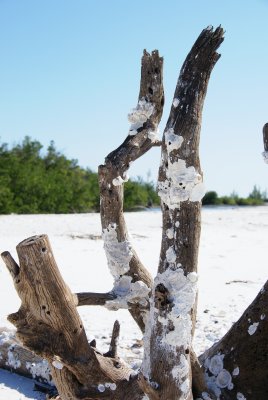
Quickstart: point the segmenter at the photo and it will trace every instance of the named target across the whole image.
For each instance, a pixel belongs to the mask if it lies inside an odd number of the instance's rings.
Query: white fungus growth
[[[179,149],[181,146],[183,141],[183,137],[175,134],[173,128],[169,128],[165,133],[165,145],[166,143],[168,153],[172,152],[171,151]]]
[[[264,320],[266,316],[265,314],[262,314],[260,318],[262,320]]]
[[[223,361],[224,355],[215,355],[210,359],[209,370],[213,375],[217,376],[223,369]]]
[[[171,248],[170,246],[166,252],[166,259],[169,264],[175,263],[176,259],[176,253],[173,246],[171,246]]]
[[[128,276],[123,276],[115,281],[113,291],[117,296],[115,300],[106,301],[105,307],[111,310],[117,310],[122,308],[127,309],[128,307],[128,303],[137,303],[146,307],[148,299],[148,293],[150,292],[150,288],[142,281],[137,281],[132,284],[132,277]]]
[[[268,163],[268,151],[263,151],[265,152],[262,152],[263,159],[265,163]]]
[[[108,265],[110,269],[111,273],[116,280],[122,275],[129,271],[130,267],[129,268],[129,263],[133,255],[131,249],[131,245],[129,241],[118,242],[116,230],[116,224],[110,224],[107,228],[103,230],[102,236],[104,241],[104,248],[108,262]]]
[[[178,107],[178,106],[180,102],[181,101],[177,98],[174,98],[173,101],[173,105],[175,108]]]
[[[168,159],[168,166],[166,172],[167,179],[164,181],[158,181],[158,193],[164,203],[171,209],[179,208],[180,202],[189,200],[192,201],[201,201],[201,200],[205,193],[205,188],[202,179],[201,175],[197,172],[193,166],[187,167],[185,160],[180,159],[172,163]]]
[[[239,368],[240,367],[237,367],[233,370],[232,375],[234,376],[238,376],[240,371]]]
[[[224,388],[229,386],[232,380],[231,374],[225,369],[222,369],[219,373],[216,379],[216,385],[220,388]]]
[[[182,268],[177,268],[175,271],[169,268],[161,274],[158,274],[155,279],[155,287],[159,284],[163,284],[169,292],[169,301],[174,304],[166,318],[158,316],[158,321],[167,327],[169,320],[173,325],[175,330],[168,331],[162,341],[163,344],[167,344],[171,346],[182,346],[185,348],[189,347],[191,340],[191,334],[192,324],[190,314],[189,314],[194,304],[196,293],[196,283],[191,282],[187,275],[186,277]]]
[[[60,370],[63,369],[63,365],[60,361],[56,360],[55,359],[52,363],[52,365],[56,368]]]
[[[151,141],[152,142],[154,143],[155,142],[159,139],[159,132],[158,130],[154,131],[151,131],[151,129],[148,133],[148,137]]]
[[[0,345],[2,345],[6,342],[13,338],[14,338],[14,334],[10,332],[4,331],[3,330],[0,334]]]
[[[190,389],[190,382],[188,378],[180,385],[181,392],[182,391],[184,393],[188,393]]]
[[[174,237],[174,230],[171,228],[166,230],[166,234],[169,239],[173,239]]]
[[[104,392],[105,390],[105,385],[101,384],[99,384],[98,387],[98,391],[100,392]]]
[[[259,324],[259,322],[256,322],[254,323],[248,327],[248,331],[249,335],[253,335],[256,331]]]
[[[176,221],[175,226],[176,227],[178,228],[180,224],[180,222],[178,221]]]
[[[129,132],[129,135],[134,135],[136,134],[138,129],[142,127],[144,123],[148,120],[153,113],[154,111],[154,105],[144,99],[141,99],[138,103],[137,107],[133,109],[132,110],[128,115],[128,119],[131,124]]]
[[[173,367],[172,371],[171,372],[174,379],[178,381],[179,385],[183,383],[183,378],[184,380],[187,376],[189,372],[189,364],[187,358],[183,355],[185,354],[181,354],[180,357],[180,364]]]
[[[21,362],[18,357],[18,354],[16,353],[14,353],[14,347],[12,344],[9,348],[8,352],[7,354],[8,358],[6,362],[6,365],[11,367],[12,368],[16,369],[20,367],[21,366]]]
[[[237,400],[247,400],[245,396],[240,392],[238,392],[236,398],[237,396]]]
[[[52,379],[51,376],[48,362],[44,360],[40,361],[42,362],[34,363],[26,362],[25,366],[29,371],[31,374],[33,378],[40,377],[44,379],[46,381],[51,384],[52,383]]]
[[[110,388],[112,391],[116,390],[116,385],[117,384],[113,383],[106,382],[105,385],[106,388]]]
[[[128,175],[125,175],[123,179],[121,176],[119,176],[116,178],[114,178],[112,182],[114,186],[119,186],[123,184],[123,183],[128,181],[129,178]]]

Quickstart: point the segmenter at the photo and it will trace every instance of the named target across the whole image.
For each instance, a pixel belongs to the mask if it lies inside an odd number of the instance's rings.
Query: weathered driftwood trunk
[[[202,110],[210,74],[220,56],[216,51],[223,40],[223,29],[219,28],[214,32],[209,28],[203,31],[184,62],[178,81],[169,117],[163,138],[162,149],[162,158],[159,174],[158,190],[162,201],[162,209],[163,221],[161,255],[151,303],[149,322],[145,337],[145,356],[142,370],[148,384],[143,386],[150,399],[192,399],[192,377],[190,361],[191,344],[195,321],[195,310],[197,274],[197,262],[200,232],[200,216],[201,200],[204,194],[204,190],[198,152]]]

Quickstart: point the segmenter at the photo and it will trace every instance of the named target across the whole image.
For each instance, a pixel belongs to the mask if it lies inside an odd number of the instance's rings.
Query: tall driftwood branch
[[[245,311],[238,321],[232,326],[225,336],[198,358],[205,369],[205,376],[208,386],[216,393],[219,398],[229,400],[245,399],[250,400],[264,400],[268,398],[268,337],[268,280],[255,299]]]
[[[220,56],[216,51],[222,42],[224,33],[221,26],[214,31],[210,27],[202,31],[186,59],[181,70],[175,92],[170,114],[164,134],[162,148],[162,160],[159,172],[159,194],[162,200],[163,227],[162,234],[162,243],[158,275],[155,280],[153,299],[151,303],[150,322],[145,337],[145,356],[142,369],[147,382],[155,388],[155,395],[146,389],[146,385],[141,385],[151,400],[155,398],[163,399],[192,399],[192,377],[190,365],[191,335],[194,329],[195,321],[196,278],[198,250],[200,233],[200,217],[201,201],[204,191],[198,152],[202,110],[210,75],[213,68]]]
[[[140,89],[138,104],[129,117],[131,125],[129,134],[123,143],[106,157],[104,165],[100,165],[98,170],[99,176],[100,197],[101,201],[100,206],[101,220],[103,232],[115,231],[114,243],[118,250],[117,254],[113,256],[111,247],[105,242],[105,247],[109,265],[115,267],[112,271],[116,282],[124,275],[132,278],[131,283],[141,282],[151,289],[152,285],[152,280],[151,276],[142,263],[129,241],[129,237],[123,213],[123,202],[124,180],[127,180],[126,174],[131,164],[154,146],[159,144],[156,138],[156,133],[162,114],[164,102],[163,80],[162,75],[163,63],[163,59],[159,56],[158,51],[153,51],[151,55],[145,51],[142,59]],[[129,311],[143,332],[144,330],[144,311],[142,311],[137,300],[136,306]]]
[[[64,282],[57,267],[47,235],[40,235],[25,240],[16,247],[19,259],[19,265],[14,275],[14,268],[10,268],[10,258],[5,251],[2,258],[11,272],[15,287],[21,299],[21,305],[19,311],[8,316],[8,320],[17,327],[17,336],[24,346],[48,361],[51,375],[63,400],[94,399],[100,399],[104,398],[117,400],[130,399],[141,400],[143,393],[138,387],[137,379],[131,377],[132,370],[121,360],[116,355],[115,340],[118,335],[118,324],[115,324],[112,342],[112,356],[102,354],[88,343],[83,325],[76,308],[75,298],[68,287]],[[14,355],[12,359],[14,364],[18,361]]]

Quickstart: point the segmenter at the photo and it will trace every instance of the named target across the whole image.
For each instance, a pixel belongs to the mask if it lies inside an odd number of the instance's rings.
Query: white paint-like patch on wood
[[[174,108],[177,108],[180,102],[181,101],[177,98],[174,98],[173,100],[173,104]]]
[[[166,230],[166,234],[169,239],[173,239],[174,237],[174,230],[171,228],[170,228]]]
[[[105,391],[105,385],[101,384],[99,384],[98,387],[98,391],[101,392],[101,393]]]
[[[127,309],[129,308],[128,303],[134,303],[139,304],[145,307],[148,303],[149,299],[148,295],[150,291],[150,289],[145,283],[141,281],[137,281],[132,284],[132,276],[123,276],[115,281],[113,291],[117,296],[115,300],[106,301],[105,307],[110,310],[117,310],[122,308]]]
[[[104,241],[104,248],[108,262],[108,265],[111,273],[116,280],[120,279],[120,275],[123,275],[130,270],[129,263],[133,255],[130,242],[126,240],[127,241],[118,242],[116,228],[116,224],[112,222],[107,228],[103,230],[102,236]]]
[[[180,159],[172,163],[168,158],[168,166],[166,169],[166,173],[167,179],[164,181],[158,181],[158,193],[162,200],[170,209],[174,209],[179,208],[181,202],[189,200],[192,201],[201,201],[201,200],[205,193],[205,188],[203,184],[201,175],[197,172],[193,166],[187,167],[185,160]]]
[[[39,377],[51,384],[53,383],[52,379],[48,362],[45,360],[40,361],[42,362],[34,363],[26,362],[25,366],[29,371],[34,379]]]
[[[240,369],[239,371],[239,367],[237,367],[233,370],[232,374],[234,377],[239,375]]]
[[[165,143],[167,147],[167,152],[169,153],[180,148],[183,142],[183,137],[175,134],[173,128],[171,128],[167,130],[164,135],[165,137]]]
[[[151,142],[155,143],[158,139],[159,141],[159,130],[155,130],[155,131],[150,130],[148,133],[148,137],[151,141]]]
[[[116,390],[116,385],[117,384],[113,383],[106,382],[105,385],[105,387],[111,389],[112,391]]]
[[[258,327],[259,323],[260,322],[256,322],[254,323],[248,327],[248,331],[249,335],[253,335],[256,331]]]
[[[14,345],[11,345],[8,350],[7,356],[8,356],[6,363],[6,365],[14,369],[16,369],[20,367],[21,365],[21,361],[19,359],[17,354],[15,353],[14,352]]]
[[[231,384],[232,380],[231,374],[226,369],[222,369],[219,373],[216,379],[216,385],[220,388],[224,388],[228,387]]]
[[[191,342],[191,333],[192,325],[190,313],[195,301],[197,287],[196,282],[192,282],[187,276],[185,276],[182,268],[172,269],[168,268],[164,273],[156,275],[155,282],[155,286],[162,284],[168,291],[168,299],[173,305],[171,311],[168,313],[166,318],[158,316],[158,321],[167,327],[169,322],[173,323],[174,329],[167,332],[165,336],[163,336],[162,341],[163,345],[167,344],[174,347],[179,346],[183,346],[185,349],[189,347]]]
[[[60,361],[56,360],[55,359],[52,363],[52,365],[56,368],[60,370],[63,369],[63,365]]]
[[[137,130],[142,127],[144,123],[148,120],[153,113],[154,111],[154,106],[152,103],[148,102],[144,99],[141,99],[138,103],[137,107],[133,109],[132,110],[128,115],[128,119],[131,124],[129,132],[129,135],[135,135],[137,134]]]
[[[112,182],[114,186],[119,186],[128,181],[129,180],[129,176],[126,174],[123,178],[120,176],[119,176],[115,178],[114,178]]]

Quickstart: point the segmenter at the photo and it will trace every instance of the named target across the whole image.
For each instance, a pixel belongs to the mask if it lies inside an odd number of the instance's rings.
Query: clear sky
[[[134,0],[0,0],[0,141],[12,144],[21,141],[26,134],[38,140],[46,147],[51,140],[55,141],[57,149],[69,157],[78,159],[80,165],[89,167],[95,171],[106,155],[120,144],[128,133],[127,113],[136,105],[139,88],[140,64],[143,49],[150,51],[157,49],[164,58],[164,77],[166,102],[164,114],[160,128],[164,129],[177,79],[182,63],[202,29],[209,25],[217,26],[221,24],[226,31],[225,40],[219,51],[222,55],[212,73],[204,108],[201,138],[201,159],[206,187],[221,194],[230,194],[234,189],[242,195],[248,195],[254,184],[268,190],[268,167],[262,160],[262,127],[268,120],[268,0]],[[130,175],[134,177],[138,175],[156,180],[160,156],[160,149],[154,149],[131,167]]]

